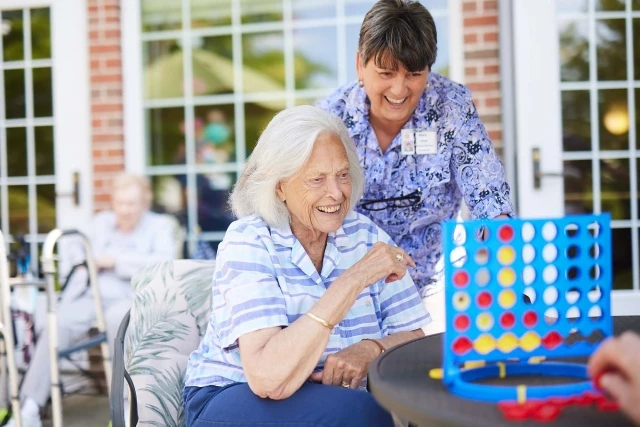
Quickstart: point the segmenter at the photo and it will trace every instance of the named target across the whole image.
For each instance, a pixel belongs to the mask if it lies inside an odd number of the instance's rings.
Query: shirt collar
[[[271,230],[272,241],[276,244],[284,247],[293,248],[298,240],[292,231],[289,224],[282,227],[273,227]],[[327,246],[331,243],[335,245],[337,248],[342,249],[348,247],[349,243],[349,238],[341,225],[337,230],[328,234],[327,241]]]

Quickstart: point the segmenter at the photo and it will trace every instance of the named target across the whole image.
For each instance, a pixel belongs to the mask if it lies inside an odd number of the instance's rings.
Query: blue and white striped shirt
[[[206,333],[198,349],[190,354],[186,375],[186,386],[225,385],[236,382],[246,382],[238,349],[238,338],[247,333],[270,327],[286,327],[310,310],[336,278],[362,258],[377,241],[393,244],[389,236],[366,217],[352,211],[346,217],[341,228],[328,235],[321,274],[317,270],[301,244],[288,227],[284,229],[271,229],[257,216],[245,217],[231,224],[219,249],[213,281],[212,300],[212,312]],[[366,338],[380,338],[397,332],[416,330],[432,321],[411,278],[408,274],[401,280],[387,284],[382,280],[364,289],[344,319],[333,329],[327,346],[316,368],[321,368],[328,355],[339,351]]]

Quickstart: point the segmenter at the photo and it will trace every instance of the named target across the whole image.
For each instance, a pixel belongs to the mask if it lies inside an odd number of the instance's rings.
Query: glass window
[[[143,62],[144,123],[146,142],[146,171],[152,177],[155,199],[155,209],[176,214],[187,232],[187,245],[192,255],[198,240],[207,240],[215,248],[232,218],[228,205],[228,195],[265,126],[277,112],[288,106],[314,103],[327,96],[340,85],[355,80],[355,56],[360,25],[365,14],[373,4],[372,0],[192,0],[140,0]],[[434,70],[447,75],[450,70],[449,20],[448,0],[432,0],[424,2],[432,13],[439,33],[438,56]]]

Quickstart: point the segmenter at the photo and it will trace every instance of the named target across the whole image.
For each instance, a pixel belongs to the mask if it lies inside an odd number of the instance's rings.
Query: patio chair
[[[211,309],[211,283],[215,265],[214,261],[180,260],[151,265],[138,272],[132,279],[134,298],[130,313],[123,319],[115,341],[113,371],[110,400],[112,427],[125,427],[124,384],[126,379],[129,393],[129,426],[144,425],[184,426],[184,417],[182,403],[182,393],[187,362],[191,352],[196,349],[205,332]]]

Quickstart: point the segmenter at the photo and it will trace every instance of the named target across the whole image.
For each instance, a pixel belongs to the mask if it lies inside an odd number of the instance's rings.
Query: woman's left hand
[[[361,341],[327,357],[325,362],[323,371],[313,373],[309,378],[315,382],[321,382],[326,385],[342,386],[357,389],[367,374],[371,361],[380,354],[380,350],[374,343],[367,341]]]

